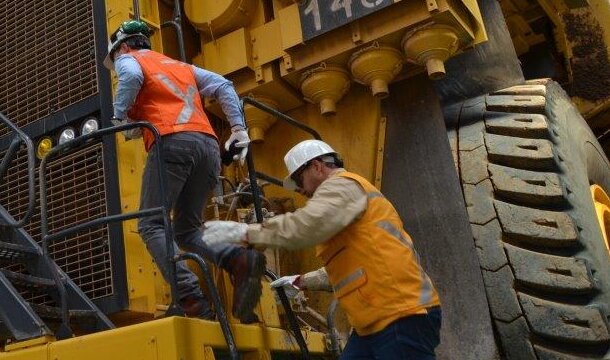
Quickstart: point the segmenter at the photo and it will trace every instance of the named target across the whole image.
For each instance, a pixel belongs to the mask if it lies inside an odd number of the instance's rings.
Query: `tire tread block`
[[[514,277],[509,266],[505,266],[499,270],[494,272],[486,271],[482,271],[486,292],[490,307],[492,316],[494,319],[506,322],[510,322],[523,315],[518,300],[517,295],[512,286],[506,286],[514,283]]]
[[[543,113],[546,105],[546,100],[544,96],[532,95],[488,95],[485,99],[488,111],[510,112],[515,113]]]
[[[519,248],[505,243],[506,250],[517,281],[526,285],[550,292],[565,294],[570,294],[589,293],[595,290],[595,284],[589,267],[586,260],[570,257],[564,257],[540,253]]]
[[[521,293],[519,299],[524,312],[533,332],[541,336],[559,341],[577,344],[603,344],[610,341],[610,335],[608,331],[608,326],[604,316],[598,308],[569,305],[562,304],[537,298]]]
[[[546,86],[538,84],[526,84],[524,85],[518,85],[507,88],[495,92],[491,95],[531,95],[546,96]]]
[[[568,354],[552,350],[538,345],[534,345],[534,348],[538,356],[538,360],[588,360],[593,359],[589,356],[583,357],[573,354]]]
[[[463,188],[466,206],[469,216],[470,222],[475,224],[484,225],[496,217],[496,213],[493,204],[493,187],[491,181],[488,179],[474,185],[465,184]]]
[[[519,206],[496,200],[494,203],[504,233],[516,240],[526,242],[534,245],[558,247],[574,246],[578,240],[573,219],[567,214],[562,212],[546,211],[527,207]]]
[[[486,134],[485,137],[489,158],[491,162],[516,168],[520,168],[536,170],[553,170],[556,166],[551,142],[544,139],[532,139],[518,138],[507,136],[491,134]]]
[[[481,226],[474,224],[471,225],[481,268],[491,271],[496,271],[507,264],[508,260],[503,247],[501,227],[497,219]]]
[[[488,168],[494,186],[495,192],[503,197],[520,203],[526,205],[557,205],[566,204],[567,200],[565,199],[560,178],[558,174],[550,172],[539,172],[512,168],[494,164],[489,164]]]
[[[465,152],[461,151],[459,160],[460,164],[460,174],[464,183],[475,185],[489,177],[488,169],[485,165],[487,160],[487,155],[484,145],[472,151]]]
[[[536,138],[543,139],[549,137],[547,120],[545,116],[540,114],[518,114],[496,113],[487,113],[485,123],[487,132],[500,135],[528,138]]]
[[[513,360],[536,359],[535,353],[529,338],[530,332],[527,323],[523,317],[521,317],[511,322],[507,323],[500,321],[495,321],[496,328],[500,335],[500,339],[503,345],[504,355],[507,360]]]

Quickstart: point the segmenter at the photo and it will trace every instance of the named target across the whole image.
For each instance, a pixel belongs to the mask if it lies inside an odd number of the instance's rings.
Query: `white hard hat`
[[[140,36],[148,38],[150,35],[150,30],[145,23],[137,20],[129,20],[122,23],[116,31],[111,36],[108,43],[108,52],[103,62],[104,66],[110,70],[114,68],[112,57],[113,52],[116,51],[122,42],[129,38]]]
[[[286,153],[284,160],[286,167],[288,171],[288,175],[283,179],[283,185],[286,189],[293,190],[297,188],[297,185],[291,177],[298,169],[309,161],[323,155],[330,154],[336,154],[336,151],[328,144],[320,140],[306,140],[297,144]]]

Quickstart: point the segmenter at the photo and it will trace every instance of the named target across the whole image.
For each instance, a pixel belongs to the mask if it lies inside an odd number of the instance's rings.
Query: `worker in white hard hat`
[[[220,156],[218,138],[203,108],[201,96],[217,99],[231,126],[231,135],[224,145],[227,151],[232,143],[238,150],[237,158],[243,160],[247,152],[249,140],[239,100],[232,83],[220,75],[170,58],[151,49],[150,30],[144,22],[130,19],[122,23],[110,38],[104,65],[117,73],[118,82],[114,103],[114,124],[130,121],[147,121],[155,127],[163,138],[164,151],[161,160],[163,166],[160,170],[157,165],[158,150],[154,146],[155,138],[149,130],[142,131],[145,149],[149,152],[143,174],[140,209],[149,209],[167,202],[172,208],[172,222],[176,243],[180,248],[204,256],[229,273],[235,288],[232,313],[245,324],[259,321],[254,311],[262,292],[261,277],[265,269],[265,256],[258,251],[231,244],[208,246],[201,241],[203,209],[209,194],[217,182],[220,171]],[[215,316],[207,298],[200,288],[197,276],[189,269],[184,261],[176,262],[178,299],[172,299],[184,309],[187,316],[211,319]],[[170,282],[170,265],[168,261],[164,221],[158,217],[138,218],[138,231],[165,279]],[[159,171],[166,172],[166,199],[159,199]],[[131,131],[126,137],[138,136]]]
[[[317,140],[306,140],[290,149],[284,159],[288,172],[283,185],[290,189],[298,188],[309,198],[307,204],[294,212],[276,216],[261,224],[248,224],[226,221],[208,221],[203,238],[207,244],[228,243],[247,243],[256,247],[273,247],[294,250],[315,246],[317,255],[325,264],[324,268],[302,275],[285,276],[273,282],[270,286],[284,288],[288,296],[295,296],[302,289],[333,291],[354,329],[340,359],[435,359],[434,351],[439,342],[441,314],[439,297],[430,279],[422,267],[410,237],[403,228],[399,215],[389,201],[365,178],[345,170],[340,156],[327,143]]]

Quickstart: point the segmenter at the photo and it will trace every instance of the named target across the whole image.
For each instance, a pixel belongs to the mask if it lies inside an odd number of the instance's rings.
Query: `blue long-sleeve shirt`
[[[214,98],[218,101],[232,128],[237,127],[245,128],[245,124],[241,110],[239,98],[234,89],[232,82],[220,75],[192,65],[197,85],[200,95],[210,98]],[[117,57],[115,61],[115,69],[118,79],[118,84],[115,99],[113,104],[114,108],[114,117],[121,119],[128,119],[127,113],[134,102],[144,82],[144,76],[140,66],[136,59],[132,55],[124,54]]]

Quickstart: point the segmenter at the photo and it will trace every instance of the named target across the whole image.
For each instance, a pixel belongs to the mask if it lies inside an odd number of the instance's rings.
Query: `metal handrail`
[[[302,355],[302,359],[307,360],[311,359],[308,350],[307,345],[299,327],[297,318],[292,310],[290,303],[284,289],[281,287],[275,288],[275,289],[286,314],[287,320],[299,347],[301,351]],[[265,275],[269,278],[274,281],[280,278],[272,271],[266,268]]]
[[[263,219],[261,199],[261,192],[257,182],[257,177],[279,186],[282,186],[282,181],[276,178],[260,173],[255,170],[254,162],[252,152],[248,151],[246,158],[251,190],[253,196],[256,219],[257,223],[262,223]],[[284,309],[291,329],[301,351],[303,359],[307,360],[310,359],[309,350],[298,325],[298,321],[291,307],[288,299],[283,288],[277,288],[276,291]],[[246,103],[275,116],[291,125],[309,133],[317,140],[321,140],[321,137],[317,131],[301,122],[290,117],[258,101],[251,97],[247,96],[242,98],[242,108]],[[278,276],[267,268],[265,275],[273,280],[277,280]]]
[[[54,234],[48,234],[47,199],[47,189],[45,176],[47,164],[54,156],[67,150],[81,147],[91,140],[122,131],[138,128],[147,128],[153,135],[155,139],[154,145],[157,152],[157,163],[158,169],[163,169],[162,159],[163,155],[163,146],[161,137],[157,129],[151,124],[147,122],[135,122],[116,126],[100,129],[89,134],[83,135],[53,148],[49,152],[41,161],[39,168],[40,194],[41,220],[41,231],[43,254],[56,284],[59,295],[62,314],[62,324],[63,336],[71,336],[69,325],[69,314],[67,300],[67,293],[65,289],[58,269],[53,265],[49,253],[49,243],[57,239],[85,229],[101,225],[135,218],[151,216],[159,216],[163,217],[166,238],[167,258],[169,265],[169,279],[172,297],[172,301],[168,313],[180,313],[176,305],[178,297],[176,273],[174,261],[173,230],[170,223],[166,193],[166,175],[164,171],[159,171],[160,182],[159,187],[159,194],[163,202],[162,206],[125,214],[105,216],[77,225]]]
[[[204,260],[199,255],[192,253],[182,253],[175,256],[174,261],[189,259],[193,260],[198,264],[202,271],[216,310],[223,334],[226,340],[230,355],[232,360],[239,360],[239,354],[228,320],[227,316],[223,308],[218,291],[211,274],[208,266]]]
[[[16,133],[20,140],[14,138],[0,164],[0,179],[3,179],[8,167],[15,156],[22,141],[25,144],[27,149],[28,167],[27,171],[28,173],[28,204],[27,209],[22,219],[17,221],[7,218],[3,218],[4,223],[1,225],[17,228],[23,227],[30,219],[33,213],[35,202],[35,154],[33,141],[6,116],[0,112],[0,120],[13,131]]]
[[[321,137],[317,131],[301,122],[279,111],[260,102],[249,96],[242,97],[242,102],[249,104],[259,109],[269,113],[290,124],[291,125],[296,127],[311,134],[316,140],[321,140]]]
[[[181,62],[186,62],[186,57],[182,26],[182,13],[180,4],[180,0],[174,0],[173,18],[171,21],[167,21],[161,24],[161,28],[171,26],[175,28],[178,44],[178,48]]]
[[[336,311],[338,307],[338,299],[334,298],[330,304],[326,316],[327,326],[329,333],[328,335],[330,339],[330,352],[337,358],[339,358],[341,354],[341,350],[338,333],[335,323],[335,319]]]

